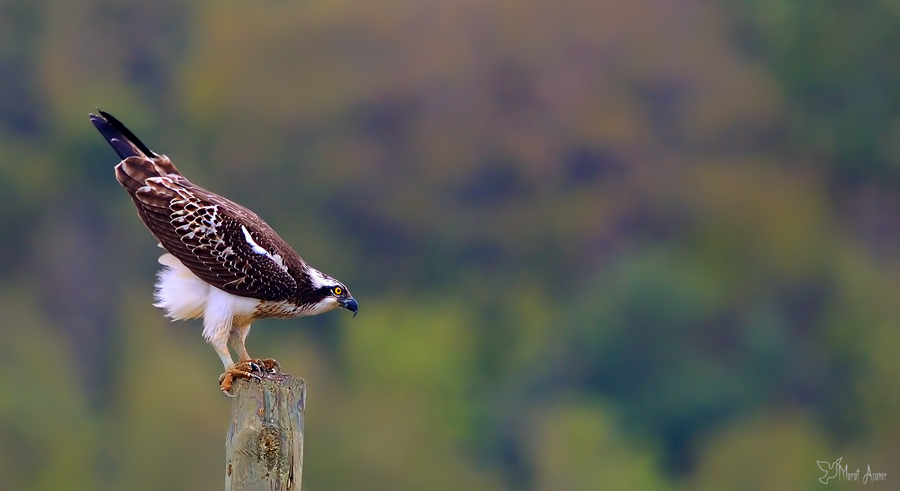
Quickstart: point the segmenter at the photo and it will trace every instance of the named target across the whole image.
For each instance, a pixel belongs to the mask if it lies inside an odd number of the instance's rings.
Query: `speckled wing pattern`
[[[142,185],[131,194],[143,221],[165,249],[178,259],[193,273],[210,284],[232,294],[268,300],[286,300],[294,294],[298,285],[288,270],[291,264],[303,263],[301,258],[261,219],[250,210],[192,184],[181,175],[170,175],[145,177]],[[144,168],[153,164],[139,157],[131,157],[120,163],[117,173],[121,181],[142,175]]]
[[[191,272],[211,285],[232,294],[272,301],[287,300],[296,294],[298,285],[296,278],[305,276],[308,268],[300,256],[251,210],[193,184],[184,177],[166,156],[158,155],[150,150],[114,117],[102,111],[101,116],[91,115],[91,120],[123,160],[115,168],[117,179],[126,189],[136,205],[139,216],[163,248],[183,263]]]

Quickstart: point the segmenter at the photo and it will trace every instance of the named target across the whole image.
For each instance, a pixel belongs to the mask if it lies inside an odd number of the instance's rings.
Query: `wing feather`
[[[268,300],[284,300],[293,296],[298,284],[290,272],[291,266],[302,266],[302,259],[260,218],[245,208],[193,185],[182,177],[152,177],[133,196],[141,218],[163,247],[196,275],[207,282],[229,293]],[[246,229],[257,246],[267,253],[258,253],[246,239],[242,227]]]
[[[193,184],[183,177],[168,157],[153,152],[119,121],[101,110],[99,116],[90,114],[91,121],[123,160],[115,168],[116,177],[132,198],[141,219],[163,247],[194,274],[213,286],[236,295],[276,301],[292,298],[297,292],[297,278],[308,280],[308,267],[299,255],[253,212],[244,207]]]

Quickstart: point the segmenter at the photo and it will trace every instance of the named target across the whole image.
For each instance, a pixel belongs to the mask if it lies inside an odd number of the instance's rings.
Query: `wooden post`
[[[304,413],[306,396],[306,385],[304,380],[284,373],[264,374],[262,381],[242,379],[236,380],[232,390],[233,395],[231,423],[226,438],[225,491],[249,491],[300,490],[303,458]]]

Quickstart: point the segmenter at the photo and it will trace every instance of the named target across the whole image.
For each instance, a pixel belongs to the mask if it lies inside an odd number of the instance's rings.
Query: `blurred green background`
[[[194,322],[169,323],[150,303],[159,250],[112,174],[117,158],[86,118],[97,106],[120,117],[154,150],[169,155],[190,179],[256,210],[311,263],[348,284],[362,307],[356,320],[344,311],[307,319],[257,322],[247,345],[254,356],[278,358],[284,370],[309,380],[304,490],[820,489],[818,459],[889,474],[871,489],[897,489],[900,467],[900,1],[806,1],[386,0],[374,2],[335,0],[0,0],[0,355],[5,367],[0,388],[0,489],[221,489],[229,404],[216,387],[221,365]]]

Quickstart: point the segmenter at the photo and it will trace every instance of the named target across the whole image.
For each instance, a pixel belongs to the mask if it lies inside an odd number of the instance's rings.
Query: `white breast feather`
[[[210,288],[203,320],[204,323],[203,336],[207,341],[218,340],[227,340],[228,336],[233,324],[233,319],[232,304],[229,298],[234,296],[215,288]]]
[[[211,286],[189,271],[180,261],[170,254],[163,254],[158,260],[164,267],[159,271],[156,286],[154,306],[164,309],[167,317],[176,320],[198,318],[202,316],[206,307],[208,294]]]
[[[204,320],[203,336],[207,341],[217,338],[226,340],[232,325],[247,325],[252,321],[260,300],[234,295],[211,286],[195,275],[177,259],[170,254],[164,254],[158,261],[165,266],[158,274],[158,280],[156,286],[156,307],[162,308],[166,311],[166,315],[174,320],[197,318],[202,316]]]

